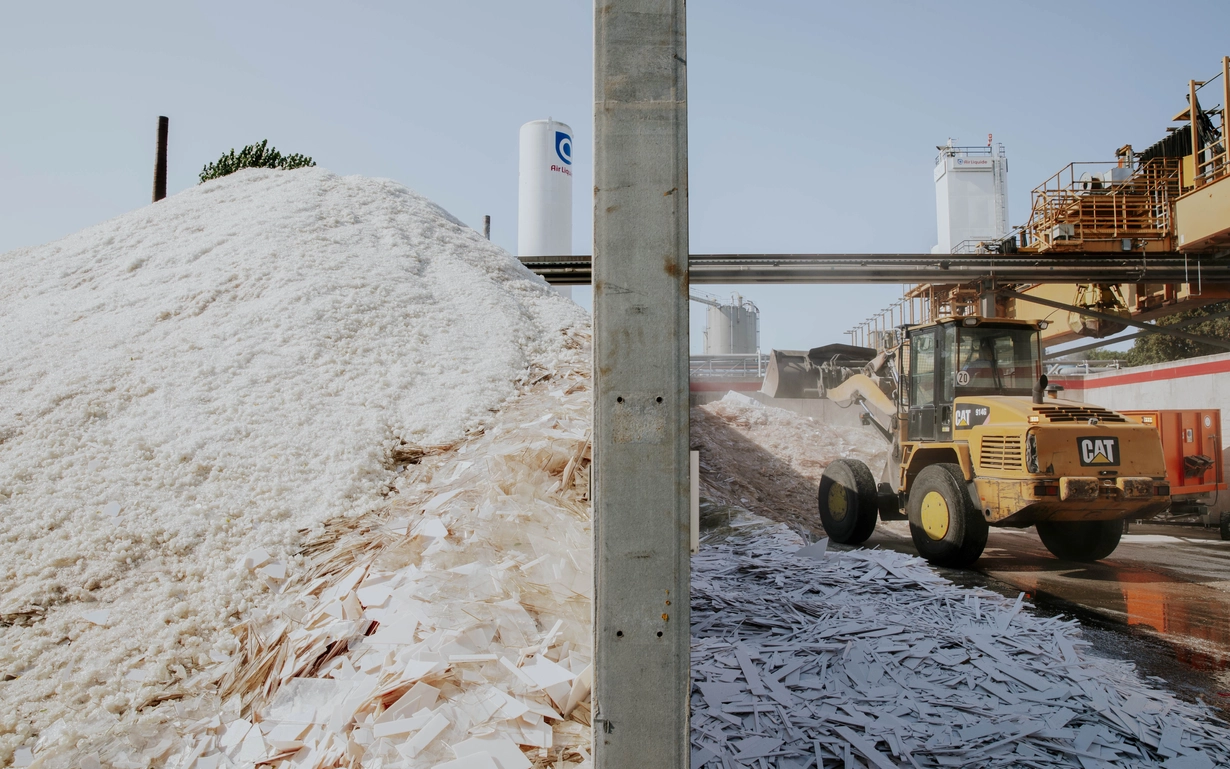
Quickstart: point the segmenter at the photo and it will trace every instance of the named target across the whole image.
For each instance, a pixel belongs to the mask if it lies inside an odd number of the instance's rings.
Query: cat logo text
[[[989,420],[989,407],[984,405],[973,405],[959,404],[955,410],[955,427],[960,430],[967,429],[984,424]]]
[[[1118,466],[1120,462],[1118,437],[1084,437],[1077,439],[1081,466]]]

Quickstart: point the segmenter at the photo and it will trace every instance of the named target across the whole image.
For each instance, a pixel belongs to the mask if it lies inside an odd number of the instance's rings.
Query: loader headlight
[[[1032,432],[1027,435],[1026,442],[1026,467],[1028,472],[1033,473],[1039,472],[1039,468],[1037,448],[1035,435]]]

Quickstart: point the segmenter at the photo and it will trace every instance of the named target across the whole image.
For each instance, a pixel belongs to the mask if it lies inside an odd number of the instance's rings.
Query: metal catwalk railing
[[[703,355],[691,355],[689,370],[691,379],[763,379],[770,355],[762,353],[751,353],[749,354]]]

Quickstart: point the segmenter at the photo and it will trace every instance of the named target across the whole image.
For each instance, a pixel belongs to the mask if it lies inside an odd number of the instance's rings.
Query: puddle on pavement
[[[993,553],[974,573],[944,570],[945,576],[960,584],[981,585],[1010,596],[1022,591],[1040,613],[1077,618],[1098,653],[1136,662],[1143,676],[1159,676],[1180,693],[1192,699],[1198,697],[1230,716],[1230,594],[1154,571],[1101,564],[1086,565],[1024,557],[996,557]]]
[[[990,544],[974,570],[937,569],[943,576],[965,587],[985,587],[1013,599],[1023,591],[1039,615],[1076,618],[1096,654],[1135,663],[1142,675],[1162,678],[1166,687],[1189,700],[1201,699],[1230,717],[1230,592],[1162,571],[1105,563],[1087,564],[1059,561],[1045,552],[1035,538],[1025,541]],[[915,554],[905,526],[895,529],[883,526],[868,544]],[[1191,543],[1196,546],[1212,544],[1202,540]],[[1178,538],[1166,536],[1167,542],[1176,543]]]
[[[989,546],[974,570],[937,569],[944,577],[961,586],[987,588],[1012,599],[1023,591],[1037,615],[1076,618],[1094,654],[1135,663],[1141,675],[1160,678],[1158,684],[1189,700],[1201,699],[1230,719],[1230,592],[1161,572],[1106,563],[1086,564],[1059,561],[1050,556]],[[701,542],[713,543],[766,526],[766,520],[735,507],[715,504],[704,500],[701,507]],[[882,525],[868,545],[916,554],[906,528]],[[833,542],[833,550],[853,549]]]

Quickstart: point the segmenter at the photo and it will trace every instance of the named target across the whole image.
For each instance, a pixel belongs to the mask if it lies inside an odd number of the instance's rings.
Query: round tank
[[[572,255],[572,130],[565,124],[550,120],[536,120],[523,125],[520,130],[518,220],[518,255],[523,256],[555,256]]]
[[[704,355],[749,354],[759,352],[758,329],[759,310],[754,304],[735,294],[729,304],[709,307],[704,340]]]
[[[523,256],[563,256],[572,254],[572,130],[565,124],[548,119],[532,121],[523,125],[520,131],[518,207],[518,255]],[[556,291],[571,298],[571,287],[557,287]]]

